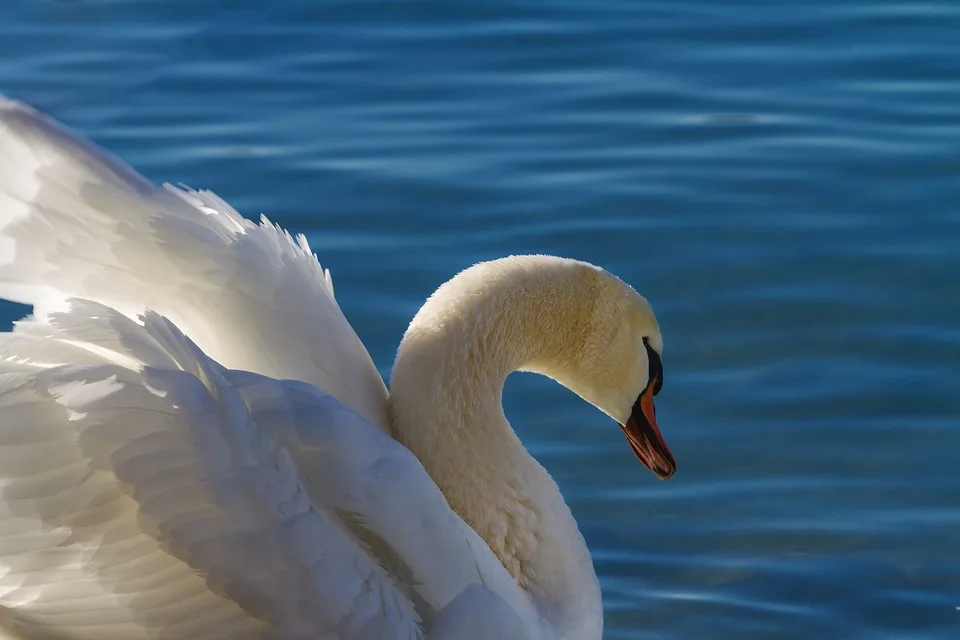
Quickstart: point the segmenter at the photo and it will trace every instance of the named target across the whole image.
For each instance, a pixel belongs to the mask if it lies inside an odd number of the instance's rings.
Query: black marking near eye
[[[663,370],[662,361],[659,355],[649,344],[648,338],[644,336],[643,342],[647,352],[649,365],[649,376],[648,380],[656,380],[653,390],[653,395],[656,396],[661,390],[663,383]]]

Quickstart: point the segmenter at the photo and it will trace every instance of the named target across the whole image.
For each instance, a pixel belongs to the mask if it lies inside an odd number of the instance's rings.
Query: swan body
[[[21,103],[0,99],[0,296],[34,306],[34,314],[0,336],[0,638],[44,640],[191,638],[255,639],[597,640],[603,635],[600,590],[586,545],[554,481],[523,447],[503,414],[499,396],[506,376],[517,368],[542,373],[568,387],[618,421],[639,458],[663,478],[675,467],[653,419],[652,398],[662,381],[660,330],[647,302],[616,277],[586,263],[545,256],[513,257],[473,266],[439,288],[414,318],[399,348],[389,396],[372,360],[336,303],[330,274],[321,268],[302,235],[295,239],[265,219],[254,225],[212,193],[153,185],[122,163]]]

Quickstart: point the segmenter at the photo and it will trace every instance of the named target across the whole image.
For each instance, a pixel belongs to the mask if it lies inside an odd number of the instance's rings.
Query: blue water
[[[658,401],[658,420],[680,464],[677,476],[662,483],[637,464],[614,424],[571,394],[531,375],[511,377],[504,402],[525,443],[555,475],[581,524],[602,579],[608,639],[960,638],[960,294],[960,2],[743,2],[611,0],[520,3],[116,0],[22,1],[0,4],[0,91],[31,101],[116,152],[151,178],[213,189],[250,217],[263,212],[307,237],[335,277],[339,301],[386,377],[405,324],[433,288],[472,262],[513,253],[546,252],[589,260],[620,274],[651,300],[664,328],[666,383]]]

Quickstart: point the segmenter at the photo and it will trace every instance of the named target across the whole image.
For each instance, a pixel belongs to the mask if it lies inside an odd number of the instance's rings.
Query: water
[[[663,484],[637,464],[614,424],[567,392],[531,375],[511,377],[504,402],[524,441],[557,478],[582,526],[602,578],[608,638],[864,638],[960,638],[960,434],[956,366],[960,358],[960,3],[627,1],[511,3],[330,2],[22,1],[0,7],[0,91],[32,101],[116,152],[152,178],[213,189],[250,217],[262,212],[305,234],[334,274],[340,302],[386,377],[405,324],[432,288],[474,261],[520,252],[549,252],[593,261],[621,275],[652,301],[664,329],[666,381],[657,415],[679,463],[679,474]]]

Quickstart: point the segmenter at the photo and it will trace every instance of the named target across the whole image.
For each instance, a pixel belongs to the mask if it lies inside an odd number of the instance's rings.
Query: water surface
[[[960,356],[960,4],[952,2],[737,2],[624,0],[468,3],[410,2],[23,0],[0,5],[0,90],[38,105],[122,156],[150,178],[212,189],[252,218],[261,212],[307,236],[336,281],[339,301],[386,377],[405,323],[438,284],[473,262],[512,253],[546,252],[589,260],[620,274],[651,300],[664,330],[666,382],[657,416],[680,465],[675,478],[661,483],[637,464],[615,425],[571,394],[533,376],[512,376],[505,397],[509,417],[565,492],[595,557],[606,600],[606,639],[960,638],[960,403],[956,371]]]

